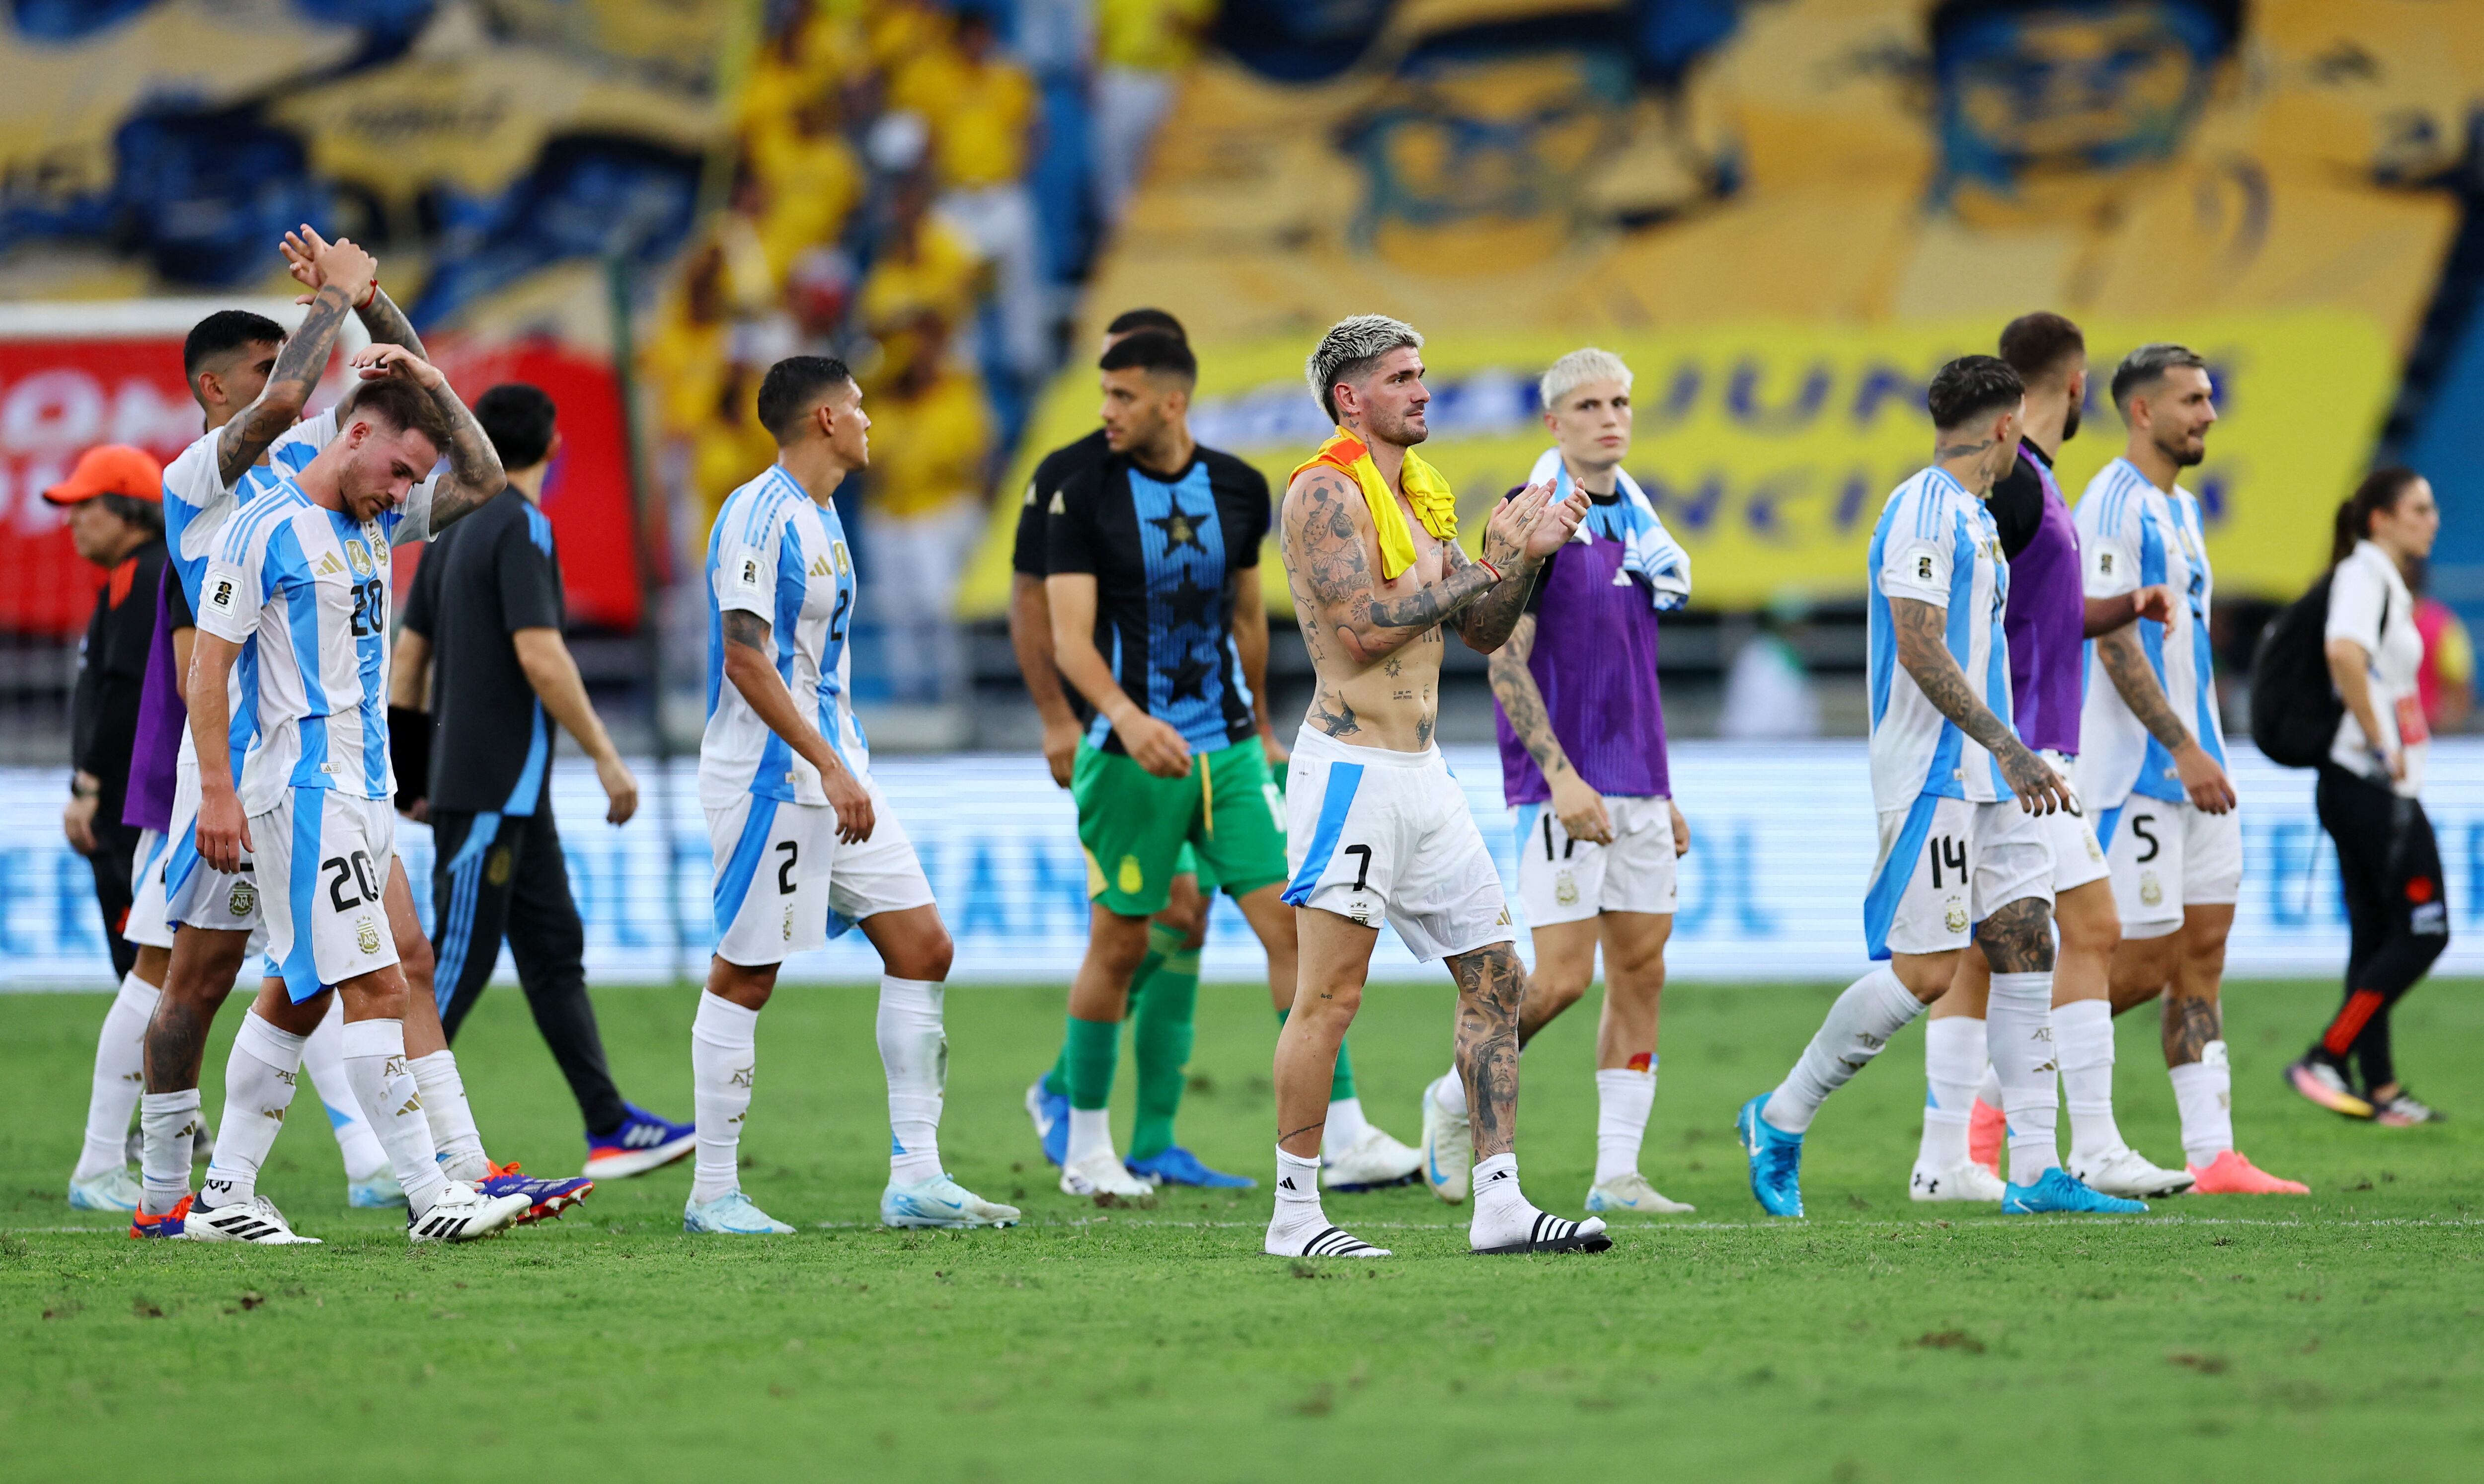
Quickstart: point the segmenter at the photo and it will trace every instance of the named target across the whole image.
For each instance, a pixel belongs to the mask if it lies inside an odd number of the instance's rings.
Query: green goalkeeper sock
[[[1048,1096],[1068,1097],[1070,1081],[1069,1064],[1070,1060],[1069,1039],[1066,1036],[1063,1048],[1054,1066],[1043,1077],[1042,1090]],[[1135,973],[1125,1009],[1125,1021],[1135,1014],[1140,990],[1161,960],[1161,955],[1154,946],[1154,934],[1164,930],[1150,927],[1150,950]]]
[[[1066,1091],[1072,1110],[1102,1110],[1108,1106],[1116,1070],[1120,1026],[1118,1021],[1090,1021],[1071,1015],[1066,1018],[1064,1057],[1066,1072]]]
[[[1129,1154],[1130,1159],[1149,1158],[1164,1151],[1174,1144],[1174,1123],[1186,1084],[1187,1065],[1195,1039],[1195,1012],[1200,970],[1200,950],[1181,948],[1181,934],[1161,926],[1150,928],[1150,952],[1142,972],[1145,990],[1135,1012],[1134,1041],[1137,1064],[1137,1107]]]
[[[1331,1102],[1357,1098],[1356,1088],[1348,1042],[1341,1037],[1332,1082]],[[1289,1011],[1280,1009],[1276,1012],[1281,1027],[1288,1019]]]

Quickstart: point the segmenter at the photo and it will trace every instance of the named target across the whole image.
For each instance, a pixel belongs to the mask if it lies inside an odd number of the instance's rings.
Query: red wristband
[[[375,302],[379,292],[379,285],[375,278],[367,292],[353,308],[359,310],[370,308]]]
[[[1496,585],[1505,580],[1503,574],[1496,565],[1485,558],[1478,556],[1476,560],[1477,564],[1492,574]]]

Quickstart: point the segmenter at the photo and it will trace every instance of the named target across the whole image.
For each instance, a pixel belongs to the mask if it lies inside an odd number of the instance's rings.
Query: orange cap
[[[56,505],[69,505],[110,493],[151,502],[161,502],[162,469],[158,461],[139,447],[122,445],[107,445],[94,447],[82,454],[68,479],[43,491],[42,499]]]

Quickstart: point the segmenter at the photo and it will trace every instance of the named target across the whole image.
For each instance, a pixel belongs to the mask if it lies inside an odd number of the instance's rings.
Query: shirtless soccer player
[[[726,498],[712,532],[707,558],[709,627],[708,722],[700,750],[699,788],[714,854],[716,948],[691,1030],[697,1166],[683,1218],[686,1231],[743,1236],[792,1233],[740,1190],[738,1144],[752,1098],[756,1025],[784,959],[857,924],[884,962],[875,1029],[888,1089],[890,1170],[878,1210],[884,1226],[913,1228],[1009,1227],[1017,1208],[981,1200],[943,1173],[936,1143],[947,1066],[943,986],[953,948],[913,848],[869,773],[867,743],[852,713],[848,636],[857,595],[854,562],[831,497],[847,475],[868,465],[868,418],[847,365],[835,359],[797,355],[771,365],[759,390],[755,413],[779,445],[778,462]]]
[[[2144,585],[2167,585],[2175,594],[2170,623],[2146,620],[2102,636],[2092,645],[2083,711],[2079,791],[2094,810],[2123,931],[2110,973],[2116,1013],[2163,995],[2162,1036],[2190,1175],[2198,1193],[2306,1194],[2307,1186],[2263,1173],[2233,1147],[2229,1068],[2220,1003],[2222,969],[2244,863],[2236,796],[2226,769],[2209,634],[2212,583],[2198,500],[2177,483],[2179,472],[2203,461],[2205,436],[2217,416],[2204,361],[2182,346],[2157,343],[2132,351],[2115,370],[2110,394],[2128,430],[2125,451],[2092,479],[2075,512],[2090,599],[2116,597]]]
[[[1457,547],[1454,499],[1445,482],[1413,451],[1428,435],[1420,335],[1385,315],[1359,315],[1333,325],[1308,359],[1309,385],[1338,431],[1290,477],[1281,516],[1281,553],[1319,687],[1291,756],[1286,901],[1298,908],[1299,967],[1295,1007],[1278,1040],[1274,1075],[1279,1129],[1276,1205],[1263,1249],[1272,1255],[1365,1257],[1387,1255],[1327,1225],[1318,1198],[1320,1142],[1337,1047],[1356,1012],[1383,918],[1419,959],[1445,958],[1458,986],[1457,1063],[1472,1112],[1472,1250],[1488,1253],[1603,1251],[1611,1245],[1600,1220],[1575,1223],[1535,1210],[1522,1196],[1513,1149],[1518,1076],[1518,1013],[1526,986],[1498,873],[1459,787],[1433,742],[1444,627],[1487,655],[1501,646],[1519,620],[1541,560],[1571,537],[1589,503],[1583,491],[1556,503],[1546,480],[1494,509],[1476,560]]]
[[[2160,620],[2170,615],[2171,592],[2159,585],[2083,600],[2078,536],[2051,471],[2061,445],[2077,433],[2087,384],[2084,339],[2078,328],[2061,315],[2038,312],[2015,319],[2003,332],[1998,349],[2027,386],[2027,407],[2016,458],[1986,498],[2010,569],[2005,621],[2015,733],[2058,773],[2068,778],[2079,751],[2084,640],[2126,627],[2139,615]],[[2120,934],[2105,857],[2086,811],[2074,797],[2069,806],[2038,820],[2050,855],[2059,942],[2054,979],[2053,1033],[2071,1132],[2066,1168],[2080,1181],[2104,1194],[2141,1199],[2174,1195],[2192,1183],[2188,1174],[2157,1168],[2123,1143],[2113,1114],[2114,1046],[2106,970]],[[1980,948],[1968,946],[1955,983],[1930,1011],[1924,1046],[1928,1086],[1922,1141],[1908,1188],[1915,1201],[1999,1201],[2004,1190],[1996,1166],[2005,1121],[1986,1053],[1984,1017],[1991,973]]]
[[[1491,662],[1506,798],[1515,817],[1521,903],[1537,953],[1518,1028],[1522,1045],[1586,992],[1602,943],[1606,988],[1596,1039],[1597,1160],[1585,1205],[1589,1213],[1673,1214],[1693,1209],[1658,1193],[1637,1168],[1656,1088],[1658,1010],[1676,899],[1676,857],[1688,850],[1688,824],[1672,801],[1658,671],[1658,612],[1680,607],[1689,594],[1689,562],[1621,465],[1632,443],[1631,370],[1610,352],[1583,348],[1554,362],[1540,382],[1546,422],[1557,445],[1539,459],[1532,476],[1554,478],[1556,499],[1584,490],[1592,503],[1573,541],[1543,560],[1526,611]],[[1436,1195],[1453,1201],[1466,1198],[1468,1124],[1463,1086],[1454,1069],[1432,1084],[1425,1095],[1425,1174]]]
[[[480,428],[437,369],[396,345],[374,345],[352,358],[367,378],[330,441],[227,521],[202,580],[188,703],[200,781],[196,849],[208,867],[230,873],[254,850],[268,931],[268,964],[281,975],[281,995],[262,994],[251,1018],[298,1038],[317,1027],[332,993],[344,1000],[343,1059],[347,1078],[408,1199],[408,1237],[417,1242],[471,1240],[507,1228],[533,1206],[527,1194],[488,1195],[443,1168],[408,1060],[404,1024],[410,998],[388,924],[386,882],[403,877],[393,850],[394,789],[386,724],[390,547],[462,518],[499,491],[503,472]],[[291,1236],[263,1196],[215,1206],[218,1166],[211,1166],[206,1191],[188,1220],[189,1233],[272,1243]],[[232,768],[230,680],[241,664],[240,702],[254,721],[239,769]],[[424,477],[445,453],[450,468],[436,483]]]
[[[2038,819],[2070,803],[2068,783],[2013,736],[2003,612],[2011,577],[1984,497],[2017,457],[2025,393],[2019,376],[1997,358],[1969,355],[1940,368],[1927,398],[1936,432],[1934,463],[1892,493],[1870,542],[1869,672],[1874,703],[1869,755],[1881,849],[1863,908],[1869,954],[1885,962],[1844,991],[1782,1085],[1746,1102],[1737,1118],[1755,1197],[1771,1216],[1802,1216],[1799,1170],[1803,1137],[1822,1104],[1950,986],[1962,950],[1978,942],[1991,966],[1990,1050],[2011,1121],[2011,1182],[2002,1198],[2003,1212],[2145,1211],[2142,1203],[2096,1195],[2061,1170],[2057,1154],[2055,1067],[2050,1033],[2053,969],[2052,860]]]

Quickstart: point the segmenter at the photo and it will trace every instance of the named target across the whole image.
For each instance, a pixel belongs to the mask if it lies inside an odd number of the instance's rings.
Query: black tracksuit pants
[[[126,977],[134,965],[138,949],[122,935],[133,902],[133,874],[140,830],[115,821],[107,824],[99,816],[92,827],[97,850],[90,858],[107,948],[117,980]]]
[[[451,1041],[490,978],[505,936],[535,1023],[570,1086],[590,1134],[609,1133],[626,1120],[627,1108],[610,1076],[583,973],[583,928],[572,893],[547,787],[532,817],[435,810],[431,815],[436,852],[433,878],[435,980],[443,1029]]]
[[[2448,942],[2448,912],[2437,840],[2419,802],[2325,761],[2319,770],[2315,796],[2318,818],[2336,846],[2351,938],[2343,1005],[2308,1054],[2345,1071],[2351,1059],[2366,1091],[2397,1081],[2391,1055],[2390,1013],[2395,1004],[2421,979]]]

